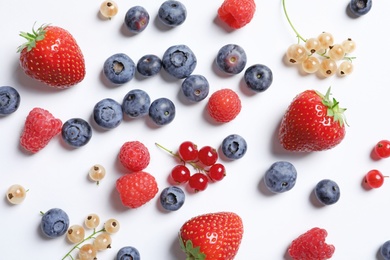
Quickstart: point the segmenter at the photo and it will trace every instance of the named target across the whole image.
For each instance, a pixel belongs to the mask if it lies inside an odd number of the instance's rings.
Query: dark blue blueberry
[[[349,7],[352,13],[357,16],[361,16],[366,14],[371,10],[372,4],[372,0],[351,0]]]
[[[247,150],[247,143],[245,139],[241,136],[236,134],[232,134],[228,136],[222,141],[221,149],[223,154],[228,158],[234,160],[242,158],[245,154]]]
[[[383,244],[380,249],[380,253],[384,260],[390,260],[390,240],[383,243]]]
[[[123,53],[118,53],[111,56],[105,61],[103,69],[103,73],[109,81],[115,84],[123,84],[133,79],[135,72],[135,64],[130,57]]]
[[[330,205],[335,203],[339,200],[340,196],[340,191],[339,187],[336,182],[333,181],[328,179],[324,179],[319,182],[316,186],[314,190],[315,195],[320,202],[325,205]]]
[[[160,125],[158,126],[166,125],[172,122],[175,117],[175,113],[176,113],[174,104],[170,99],[166,98],[158,98],[152,102],[149,108],[149,116],[155,124]]]
[[[8,86],[1,86],[0,89],[0,115],[3,116],[8,115],[16,111],[19,107],[21,98],[18,92],[15,88]]]
[[[271,85],[273,81],[273,74],[270,68],[265,65],[260,64],[256,64],[249,67],[245,70],[244,77],[245,82],[248,87],[252,90],[256,92],[262,92],[268,89]]]
[[[207,97],[209,93],[209,84],[207,80],[204,76],[200,75],[190,75],[183,81],[181,86],[184,96],[189,100],[193,102],[197,102],[201,101]]]
[[[134,247],[130,246],[125,246],[127,247],[122,247],[118,252],[116,258],[116,260],[140,260],[140,254],[138,250]]]
[[[129,30],[130,31],[134,33],[139,33],[141,32],[148,26],[150,18],[149,14],[145,8],[141,6],[134,6],[129,9],[126,13],[125,17],[124,22],[126,26]]]
[[[245,67],[247,62],[247,58],[246,54],[244,50],[241,46],[234,44],[227,44],[220,49],[217,54],[216,63],[219,69],[229,74],[239,74]]]
[[[160,195],[160,202],[163,208],[169,211],[175,211],[181,208],[183,205],[185,201],[185,194],[183,190],[179,187],[175,186],[169,186],[162,190],[161,194]]]
[[[122,103],[122,107],[123,113],[127,114],[128,116],[132,118],[136,118],[141,117],[148,114],[151,101],[149,95],[145,91],[138,89],[134,89],[130,91],[125,95],[125,96]]]
[[[270,191],[276,193],[280,193],[288,191],[294,187],[296,182],[297,176],[297,172],[294,166],[290,162],[284,161],[278,161],[273,163],[270,168],[266,171],[265,178],[264,178],[266,186]]]
[[[175,45],[168,48],[165,52],[162,59],[162,64],[167,73],[176,78],[181,79],[187,77],[192,74],[197,64],[197,60],[195,55],[189,47],[185,45]]]
[[[80,147],[86,145],[90,140],[92,136],[92,129],[89,123],[83,119],[79,118],[73,118],[68,120],[63,124],[61,133],[62,135],[63,140],[68,144],[73,147]]]
[[[94,108],[93,112],[93,116],[96,123],[101,127],[107,129],[112,129],[116,127],[122,122],[123,118],[123,113],[121,105],[116,101],[112,99],[108,98],[105,98],[97,103]]]
[[[161,59],[157,56],[152,54],[148,54],[143,56],[138,60],[136,68],[139,73],[144,76],[147,77],[153,76],[159,73],[162,67],[162,63]]]
[[[182,24],[186,20],[187,14],[186,8],[183,3],[182,3],[178,1],[166,1],[164,2],[163,2],[158,11],[158,16],[161,22],[166,25],[171,27],[175,27]]]
[[[63,235],[67,232],[69,225],[69,218],[66,212],[61,209],[57,208],[52,208],[43,214],[41,221],[40,227],[43,234],[50,238],[54,238],[59,237]]]

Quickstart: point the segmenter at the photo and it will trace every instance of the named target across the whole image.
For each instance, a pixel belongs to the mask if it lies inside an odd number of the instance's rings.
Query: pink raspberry
[[[294,260],[323,260],[330,259],[335,251],[335,247],[333,245],[329,245],[325,243],[325,239],[327,235],[327,230],[316,227],[311,229],[294,240],[292,242],[288,250],[288,252]]]
[[[212,118],[216,121],[222,123],[230,122],[232,120],[238,115],[241,110],[241,101],[237,93],[230,89],[221,89],[214,92],[210,97],[207,106],[207,110]]]
[[[45,147],[49,142],[52,138],[61,132],[62,125],[62,121],[56,118],[48,111],[44,109],[40,108],[33,108],[28,115],[25,122],[24,128],[21,135],[20,140],[21,146],[31,153],[35,153],[39,151]]]
[[[142,143],[138,141],[128,141],[130,142],[125,142],[122,146],[119,153],[119,159],[122,165],[127,169],[133,172],[135,172],[140,171],[144,169],[149,165],[150,159],[150,154],[147,147]]]
[[[225,0],[222,4],[218,10],[218,17],[230,27],[234,29],[238,29],[244,26],[249,23],[252,19],[254,15],[256,9],[256,5],[254,0]]]

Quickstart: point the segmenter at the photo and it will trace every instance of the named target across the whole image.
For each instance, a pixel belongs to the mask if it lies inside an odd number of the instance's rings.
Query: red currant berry
[[[371,170],[366,174],[365,179],[365,181],[369,187],[374,188],[378,188],[382,186],[384,182],[384,177],[382,173],[378,170]]]
[[[208,177],[204,174],[199,172],[192,175],[189,180],[189,184],[190,188],[194,189],[196,191],[194,192],[203,191],[207,188],[208,184]]]
[[[184,165],[176,165],[171,171],[171,176],[174,182],[178,183],[178,184],[187,182],[189,180],[190,176],[190,170]]]
[[[380,158],[386,158],[390,157],[390,141],[388,140],[382,140],[378,142],[374,148],[374,151],[376,155]]]
[[[178,153],[181,159],[186,162],[193,162],[198,160],[198,151],[197,146],[193,143],[189,141],[184,141],[186,142],[181,143],[178,150]]]
[[[198,155],[199,161],[205,165],[206,166],[210,166],[214,164],[215,164],[218,159],[218,154],[216,150],[210,146],[204,146],[199,150]]]
[[[217,164],[212,165],[209,170],[208,173],[210,178],[214,181],[218,181],[222,180],[225,176],[226,175],[226,171],[224,165],[219,163],[215,163]]]

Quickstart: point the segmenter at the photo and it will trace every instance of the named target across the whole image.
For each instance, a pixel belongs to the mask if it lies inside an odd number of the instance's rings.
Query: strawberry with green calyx
[[[242,220],[236,213],[230,212],[219,212],[200,215],[192,218],[183,224],[179,233],[179,239],[182,250],[186,253],[187,257],[186,260],[232,260],[236,256],[243,236],[243,225]]]
[[[27,75],[52,87],[60,89],[68,88],[80,82],[84,79],[86,71],[84,57],[81,50],[73,36],[66,30],[57,26],[43,25],[36,30],[33,28],[32,33],[21,32],[20,35],[28,41],[20,46],[17,51],[20,53],[20,65]]]
[[[291,151],[303,152],[320,151],[331,149],[340,143],[345,138],[345,128],[346,122],[344,113],[346,109],[339,107],[339,102],[335,99],[330,97],[330,87],[325,95],[313,90],[306,90],[295,97],[287,109],[283,117],[279,130],[279,140],[284,149]]]

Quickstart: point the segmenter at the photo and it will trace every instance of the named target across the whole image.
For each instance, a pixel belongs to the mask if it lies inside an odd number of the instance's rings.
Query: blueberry
[[[289,162],[285,161],[278,161],[273,163],[270,168],[266,171],[265,178],[264,178],[266,186],[270,191],[276,193],[280,193],[288,191],[292,189],[295,185],[297,177],[297,172],[293,164]]]
[[[256,64],[249,67],[245,70],[244,77],[245,82],[248,87],[252,90],[256,92],[262,92],[266,90],[271,86],[273,79],[273,74],[270,68],[265,65],[260,64]]]
[[[118,53],[109,57],[104,63],[103,72],[107,79],[111,82],[115,84],[123,84],[133,79],[135,72],[135,63],[130,57],[123,53]]]
[[[43,234],[50,238],[54,238],[59,237],[63,235],[67,232],[69,225],[69,218],[66,212],[61,209],[57,208],[52,208],[43,214],[41,221],[40,227]]]
[[[340,191],[339,187],[336,182],[333,181],[328,179],[324,179],[319,182],[316,186],[314,190],[315,195],[319,201],[320,202],[325,205],[330,205],[335,203],[339,200],[340,196]]]
[[[163,208],[169,211],[175,211],[181,208],[185,201],[185,194],[183,190],[179,187],[175,186],[169,186],[162,190],[161,194],[160,195],[160,202]]]
[[[372,4],[372,0],[351,0],[349,6],[350,11],[355,15],[357,16],[361,16],[366,14],[371,10]]]
[[[175,27],[182,24],[186,20],[187,14],[186,8],[183,3],[182,3],[178,1],[169,1],[171,0],[163,2],[158,11],[158,16],[161,22],[166,25],[170,27]]]
[[[3,116],[8,115],[16,111],[19,107],[21,98],[18,92],[15,88],[8,86],[1,86],[0,89],[0,115]]]
[[[108,98],[106,98],[96,103],[96,104],[93,111],[93,116],[96,123],[101,127],[107,129],[112,129],[116,127],[122,122],[123,118],[123,113],[121,105],[116,101],[112,99]]]
[[[382,244],[381,248],[380,249],[380,253],[384,260],[390,260],[390,240]]]
[[[160,126],[165,125],[166,125],[172,122],[175,117],[175,113],[176,113],[174,104],[170,99],[166,98],[158,98],[152,102],[149,108],[149,116],[152,120],[155,123]]]
[[[141,32],[148,26],[150,18],[149,14],[145,8],[141,6],[134,6],[129,9],[126,13],[125,17],[124,22],[126,26],[129,30],[130,31],[134,33],[139,33]]]
[[[189,76],[194,70],[197,64],[197,60],[195,55],[189,47],[185,45],[175,45],[168,48],[163,55],[162,61],[162,65],[166,72],[172,76],[176,78],[181,79]]]
[[[209,93],[209,84],[207,80],[204,76],[200,75],[189,75],[182,83],[181,88],[184,95],[187,99],[193,102],[197,102],[201,101],[207,97]]]
[[[220,49],[217,54],[216,61],[217,66],[220,70],[229,74],[239,74],[245,67],[247,62],[247,58],[246,54],[244,50],[241,46],[234,44],[227,44]]]
[[[138,60],[136,68],[139,73],[144,76],[147,77],[153,76],[159,73],[162,67],[162,63],[161,59],[157,56],[152,54],[148,54],[143,56]]]
[[[222,141],[221,149],[223,154],[228,158],[234,160],[242,158],[245,154],[247,150],[247,143],[245,139],[241,136],[236,134],[232,134],[228,136]]]
[[[138,89],[134,89],[130,91],[125,95],[125,96],[122,103],[122,109],[125,114],[132,118],[136,118],[141,117],[148,114],[151,101],[149,95],[145,91]]]
[[[126,247],[122,247],[118,252],[116,258],[116,260],[140,260],[140,254],[138,250],[134,247],[130,246],[124,246]]]
[[[61,132],[63,140],[68,144],[73,147],[77,148],[85,145],[89,142],[92,136],[92,129],[89,123],[83,119],[79,118],[72,118],[68,120],[63,124]]]

